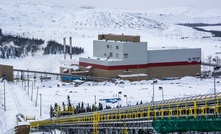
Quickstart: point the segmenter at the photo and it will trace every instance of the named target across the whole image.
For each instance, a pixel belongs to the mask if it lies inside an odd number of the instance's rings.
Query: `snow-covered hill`
[[[94,39],[97,39],[97,35],[101,33],[106,33],[140,35],[142,41],[148,42],[148,49],[156,49],[180,47],[197,47],[202,48],[203,58],[207,58],[208,56],[221,51],[220,39],[216,39],[212,38],[208,39],[203,39],[202,36],[211,36],[211,33],[203,32],[195,30],[189,27],[176,25],[178,23],[221,23],[221,10],[205,10],[194,7],[183,7],[163,9],[145,10],[140,11],[138,10],[112,9],[92,7],[83,6],[79,7],[67,6],[58,6],[34,4],[30,3],[22,4],[0,4],[0,27],[4,33],[8,33],[25,37],[38,38],[45,40],[54,40],[62,44],[63,37],[72,37],[74,46],[85,48],[85,54],[79,56],[92,56],[92,44]],[[36,68],[35,57],[30,57],[19,59],[20,64],[16,64],[18,60],[1,60],[1,64],[7,64],[12,65],[16,68],[26,68],[44,71],[58,70],[59,63],[64,63],[61,55],[57,55],[50,66],[43,66]],[[74,56],[74,61],[78,61],[78,56]],[[187,37],[189,38],[182,39],[182,37]],[[46,57],[39,56],[43,59]],[[47,59],[51,61],[51,58]]]
[[[175,25],[178,23],[221,23],[221,10],[213,9],[215,10],[205,10],[194,7],[183,7],[163,9],[145,10],[140,11],[136,10],[110,9],[91,7],[83,6],[79,7],[67,6],[58,6],[34,4],[30,3],[22,4],[4,4],[0,5],[0,27],[3,31],[3,33],[9,33],[28,37],[41,38],[45,40],[52,39],[62,43],[62,37],[73,37],[74,46],[86,47],[85,52],[87,56],[92,56],[92,40],[96,39],[98,34],[103,33],[130,34],[135,35],[137,34],[141,36],[141,41],[148,41],[148,47],[150,48],[187,47],[202,47],[203,51],[206,50],[205,55],[210,55],[219,48],[219,42],[215,42],[213,43],[216,48],[210,48],[211,52],[208,52],[205,44],[208,45],[208,41],[202,42],[202,36],[211,36],[211,34],[209,33],[197,31],[189,27]],[[183,37],[189,37],[185,41],[180,39]]]
[[[91,31],[101,32],[106,29],[107,31],[116,30],[131,30],[129,29],[138,30],[145,30],[152,29],[163,30],[167,28],[167,26],[160,22],[149,19],[145,17],[140,16],[136,14],[132,14],[128,11],[119,10],[115,9],[91,9],[79,7],[65,7],[42,5],[28,4],[19,5],[16,4],[12,5],[0,5],[0,26],[6,31],[15,33],[22,33],[26,36],[38,36],[42,33],[48,37],[59,35],[73,35],[76,37],[80,37],[82,36],[87,37],[94,36],[94,33]]]
[[[79,38],[83,37],[95,37],[99,33],[107,32],[110,33],[114,32],[139,31],[134,34],[140,33],[140,31],[152,32],[154,31],[158,33],[168,29],[175,26],[172,24],[181,23],[220,23],[221,19],[220,10],[205,10],[193,7],[183,7],[167,9],[160,9],[141,11],[137,11],[117,9],[107,9],[92,7],[84,7],[62,6],[41,5],[37,4],[10,4],[0,5],[0,28],[9,33],[18,34],[30,37],[36,37],[49,39],[53,38],[54,39],[60,38],[66,36],[71,36]]]

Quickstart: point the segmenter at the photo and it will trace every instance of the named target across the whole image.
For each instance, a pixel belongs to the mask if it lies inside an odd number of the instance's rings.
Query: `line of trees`
[[[221,23],[216,23],[212,24],[206,23],[178,23],[178,25],[187,26],[192,27],[196,27],[209,26],[221,26]]]
[[[89,112],[100,111],[106,109],[111,109],[111,106],[107,105],[105,107],[101,104],[103,103],[98,103],[98,106],[97,106],[93,104],[92,105],[91,107],[88,103],[86,107],[84,104],[85,104],[82,100],[81,104],[80,102],[75,106],[71,104],[70,96],[68,94],[67,99],[68,103],[66,105],[63,101],[62,105],[62,109],[57,103],[54,104],[54,108],[51,104],[50,109],[50,115],[51,119],[53,117],[58,117],[68,115],[83,113]],[[143,103],[141,100],[140,103],[138,102],[137,101],[136,105],[142,105]],[[120,108],[122,106],[120,105],[119,105]],[[115,108],[118,108],[118,105],[117,107]]]
[[[0,58],[5,59],[13,58],[18,57],[23,57],[27,55],[29,53],[33,54],[40,50],[39,46],[43,44],[44,42],[44,40],[40,39],[31,39],[18,36],[8,35],[1,35],[0,40]]]
[[[62,54],[64,53],[63,48],[64,48],[62,44],[58,43],[55,41],[49,40],[51,41],[46,42],[47,43],[46,47],[44,47],[45,41],[41,39],[37,39],[24,37],[18,36],[8,35],[4,35],[0,28],[0,58],[4,59],[17,58],[24,57],[30,54],[33,56],[36,52],[40,51],[44,51],[43,52],[44,55],[51,54]],[[84,53],[84,49],[80,47],[73,47],[72,50],[73,54],[79,54]],[[66,53],[70,54],[69,52],[70,48],[69,46],[65,46],[67,47],[67,51]]]
[[[84,102],[79,103],[75,106],[71,104],[70,96],[68,94],[67,99],[68,103],[66,105],[63,101],[62,105],[62,109],[57,103],[54,104],[54,108],[51,104],[50,109],[50,117],[56,117],[74,114],[84,113],[87,112],[100,111],[104,109],[103,105],[101,104],[103,103],[98,103],[98,106],[95,106],[94,103],[91,107],[88,103],[86,107],[84,104]],[[106,105],[105,109],[111,109],[111,107],[112,106]]]
[[[206,30],[202,28],[198,28],[201,27],[205,26],[203,27],[208,26],[221,26],[221,23],[212,24],[202,23],[179,23],[178,25],[186,26],[191,27],[196,30],[204,32],[208,32],[212,33],[214,37],[221,37],[221,31],[219,31],[217,30],[218,31],[212,30]]]
[[[60,44],[55,41],[49,40],[51,41],[48,41],[47,45],[44,49],[44,54],[63,54],[64,52],[64,46]],[[76,54],[77,55],[83,53],[84,53],[84,49],[80,47],[72,47],[72,54]],[[70,54],[70,48],[71,50],[70,46],[66,46],[66,53],[69,54]]]

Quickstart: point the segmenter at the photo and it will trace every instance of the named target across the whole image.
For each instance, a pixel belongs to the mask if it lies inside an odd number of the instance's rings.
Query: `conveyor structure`
[[[188,131],[206,132],[221,131],[221,92],[216,94],[210,94],[187,97],[182,98],[170,99],[162,101],[157,101],[144,104],[125,107],[116,108],[104,110],[71,115],[67,116],[56,117],[39,121],[35,121],[30,123],[31,131],[48,131],[53,133],[53,130],[57,129],[66,133],[71,134],[92,134],[134,134],[139,133],[143,134],[148,133],[158,133],[181,132],[190,132]]]

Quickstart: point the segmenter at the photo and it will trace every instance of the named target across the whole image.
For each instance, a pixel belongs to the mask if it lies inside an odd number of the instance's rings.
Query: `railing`
[[[44,126],[48,126],[58,124],[62,125],[67,124],[83,124],[91,126],[94,134],[98,134],[99,124],[106,123],[110,124],[114,122],[116,123],[120,121],[122,122],[121,125],[126,126],[128,125],[128,122],[132,122],[136,123],[141,121],[167,119],[182,119],[211,118],[218,117],[221,113],[221,100],[220,95],[219,97],[206,99],[194,100],[182,102],[177,102],[166,104],[156,104],[152,103],[136,106],[127,107],[116,109],[112,109],[100,111],[85,113],[71,115],[69,116],[57,117],[50,119],[39,121],[30,122],[31,128],[38,128]],[[127,130],[122,130],[125,132]]]

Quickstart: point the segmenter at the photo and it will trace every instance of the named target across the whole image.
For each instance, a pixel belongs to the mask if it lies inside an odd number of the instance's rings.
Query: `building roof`
[[[189,49],[193,50],[198,49],[202,49],[200,48],[196,48],[182,47],[156,47],[154,48],[148,48],[148,51],[155,51],[162,50],[160,51],[169,50],[191,50]]]
[[[122,59],[118,59],[105,57],[98,57],[95,56],[91,57],[86,58],[88,59],[98,60],[105,61],[124,61]]]
[[[129,74],[117,75],[121,78],[125,78],[132,77],[140,77],[149,76],[146,74],[142,73],[140,74]]]
[[[137,36],[131,35],[127,35],[121,34],[117,35],[119,34],[101,34],[99,35],[98,36],[98,40],[109,40],[120,41],[135,42],[140,42],[140,36],[136,35]]]

